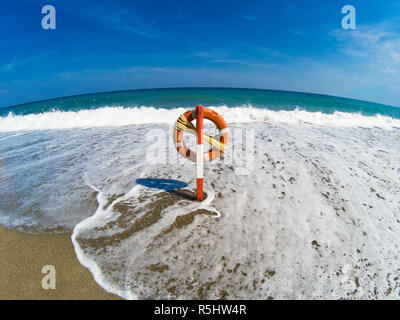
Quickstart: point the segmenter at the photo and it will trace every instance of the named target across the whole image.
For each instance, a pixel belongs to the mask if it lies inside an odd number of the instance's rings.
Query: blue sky
[[[400,106],[400,2],[393,0],[347,0],[306,0],[241,1],[235,0],[165,0],[117,1],[83,0],[54,1],[2,0],[0,14],[0,107],[54,97],[93,92],[142,88],[189,86],[215,86],[277,89],[320,93],[355,98]],[[358,30],[345,30],[341,29],[342,7],[349,3],[356,8]],[[41,7],[51,3],[56,9],[56,30],[44,30],[41,26]]]

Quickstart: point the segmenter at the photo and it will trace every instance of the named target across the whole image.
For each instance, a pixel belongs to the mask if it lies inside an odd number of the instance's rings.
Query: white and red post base
[[[197,168],[197,200],[202,202],[203,198],[203,106],[199,105],[197,106],[196,107],[196,120],[197,142],[197,156],[196,160]]]

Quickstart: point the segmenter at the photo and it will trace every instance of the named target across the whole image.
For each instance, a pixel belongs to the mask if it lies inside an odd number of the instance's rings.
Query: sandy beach
[[[70,238],[70,234],[50,234],[33,235],[0,227],[0,299],[80,299],[119,299],[119,297],[108,293],[99,286],[94,280],[90,272],[80,264],[76,257],[72,243]],[[46,265],[54,265],[56,272],[56,290],[44,290],[41,285],[42,278],[46,275],[41,273],[41,268]]]

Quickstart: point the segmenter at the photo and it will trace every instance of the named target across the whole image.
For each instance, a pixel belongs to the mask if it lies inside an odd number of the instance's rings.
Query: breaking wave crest
[[[121,107],[104,107],[96,109],[89,109],[77,111],[53,111],[39,114],[17,115],[10,113],[4,117],[0,117],[0,132],[26,131],[33,130],[45,130],[79,128],[110,127],[118,127],[141,124],[149,124],[160,123],[169,124],[174,122],[178,114],[185,112],[185,108],[168,109],[149,107],[132,107],[128,108],[120,106]],[[297,109],[290,111],[275,111],[267,109],[248,107],[235,107],[221,106],[212,108],[222,115],[228,123],[273,122],[292,124],[311,123],[309,124],[337,127],[365,127],[369,128],[376,127],[390,130],[394,127],[400,127],[400,120],[383,115],[367,116],[357,113],[334,112],[333,114],[327,114],[320,112],[310,112],[303,110]]]

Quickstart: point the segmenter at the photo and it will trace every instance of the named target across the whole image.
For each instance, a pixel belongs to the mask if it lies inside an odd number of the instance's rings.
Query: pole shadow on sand
[[[140,178],[136,180],[136,183],[149,188],[153,188],[163,190],[170,193],[182,198],[190,200],[196,200],[196,193],[187,189],[182,189],[188,186],[188,184],[182,181],[170,179],[146,178]]]

